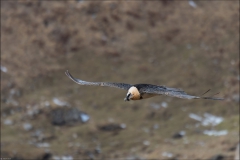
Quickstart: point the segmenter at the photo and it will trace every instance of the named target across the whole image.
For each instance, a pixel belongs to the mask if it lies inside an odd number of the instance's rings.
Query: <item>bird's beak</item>
[[[128,98],[132,95],[131,94],[127,94],[127,95],[124,99],[124,101],[129,101],[130,99]]]

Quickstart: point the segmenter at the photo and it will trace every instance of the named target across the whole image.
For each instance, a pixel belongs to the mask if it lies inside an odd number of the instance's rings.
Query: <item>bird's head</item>
[[[134,87],[132,87],[129,89],[127,94],[125,98],[124,97],[124,101],[137,100],[141,99],[140,98],[140,94],[137,88],[133,86]]]
[[[131,97],[131,93],[128,92],[125,98],[124,97],[124,101],[130,101]]]

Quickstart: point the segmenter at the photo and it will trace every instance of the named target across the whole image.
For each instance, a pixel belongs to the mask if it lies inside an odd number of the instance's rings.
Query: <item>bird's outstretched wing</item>
[[[113,87],[122,89],[127,90],[133,85],[123,83],[119,83],[103,82],[89,82],[74,78],[69,72],[68,69],[65,73],[68,77],[76,83],[82,85],[89,85],[98,86],[102,86]]]
[[[223,98],[215,97],[196,96],[189,95],[184,91],[180,89],[175,88],[171,88],[163,86],[152,85],[150,84],[145,84],[147,85],[142,85],[140,88],[140,92],[143,93],[152,94],[156,94],[169,96],[176,97],[184,99],[204,99],[219,100],[223,100]]]

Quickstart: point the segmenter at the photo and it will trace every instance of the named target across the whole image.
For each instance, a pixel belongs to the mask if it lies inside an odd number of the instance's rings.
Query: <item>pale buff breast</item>
[[[128,92],[131,93],[132,97],[131,96],[131,100],[137,100],[149,98],[157,95],[155,94],[143,94],[141,95],[139,91],[136,87],[134,87],[134,86],[130,88]]]
[[[131,93],[131,100],[139,100],[140,98],[140,94],[137,88],[133,86],[134,87],[131,87],[128,91],[128,93]]]

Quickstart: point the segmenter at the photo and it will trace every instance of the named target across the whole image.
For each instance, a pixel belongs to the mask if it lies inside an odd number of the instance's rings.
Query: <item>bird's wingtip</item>
[[[68,70],[66,70],[65,73],[68,77],[72,79],[72,77]]]
[[[68,77],[70,74],[68,70],[66,70],[65,73]]]

